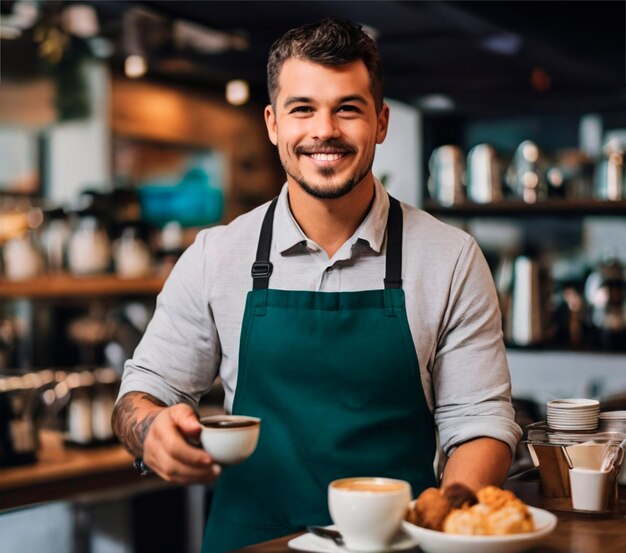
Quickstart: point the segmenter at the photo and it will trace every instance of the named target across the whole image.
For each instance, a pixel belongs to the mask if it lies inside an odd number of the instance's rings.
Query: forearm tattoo
[[[154,397],[148,394],[140,392],[131,392],[124,395],[116,405],[112,417],[112,426],[115,433],[128,450],[136,457],[143,457],[143,445],[150,426],[160,411],[152,412],[140,419],[137,413],[140,402],[145,400],[159,407],[166,407],[166,404]]]

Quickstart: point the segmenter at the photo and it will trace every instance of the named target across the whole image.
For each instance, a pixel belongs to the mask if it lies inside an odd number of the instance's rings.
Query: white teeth
[[[321,161],[334,161],[340,159],[342,156],[342,154],[333,154],[317,153],[313,153],[315,154],[311,154],[311,157],[316,160]]]

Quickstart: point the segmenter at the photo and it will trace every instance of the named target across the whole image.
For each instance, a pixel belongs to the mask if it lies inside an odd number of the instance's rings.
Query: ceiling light
[[[229,103],[233,105],[243,105],[249,100],[249,84],[244,80],[231,80],[226,85],[226,98]]]
[[[138,55],[130,55],[125,59],[125,63],[124,67],[126,76],[129,78],[137,78],[141,77],[146,74],[147,70],[147,63],[146,59],[142,56]]]
[[[516,54],[520,51],[522,44],[522,39],[517,35],[510,33],[505,33],[488,36],[481,41],[481,45],[484,49],[496,54],[512,56]]]
[[[454,101],[448,96],[441,94],[433,94],[431,95],[425,96],[419,99],[417,103],[420,108],[426,111],[452,111],[455,107]]]

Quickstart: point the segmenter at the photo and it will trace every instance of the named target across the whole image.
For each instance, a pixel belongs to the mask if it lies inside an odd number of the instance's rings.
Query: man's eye
[[[308,106],[297,106],[293,108],[292,108],[290,112],[291,113],[310,113],[312,110],[312,108]]]
[[[361,111],[357,106],[353,105],[343,105],[339,107],[338,111],[343,112],[348,112],[361,113]]]

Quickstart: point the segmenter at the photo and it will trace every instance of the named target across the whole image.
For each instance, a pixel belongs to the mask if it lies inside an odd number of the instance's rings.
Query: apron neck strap
[[[273,199],[268,208],[263,221],[257,248],[256,261],[252,264],[251,274],[253,281],[253,289],[268,289],[269,285],[269,278],[273,270],[273,266],[269,260],[272,236],[274,214],[278,198],[278,196]]]
[[[402,287],[401,271],[402,267],[402,250],[403,216],[399,201],[389,195],[390,204],[387,223],[386,272],[384,280],[385,289]],[[269,205],[262,224],[257,250],[256,259],[252,266],[251,275],[253,279],[253,290],[268,289],[270,276],[274,267],[269,260],[271,246],[274,215],[278,197],[275,197]]]
[[[402,209],[399,202],[393,197],[389,196],[390,203],[387,224],[386,268],[386,274],[384,280],[384,285],[385,289],[396,288],[402,288],[402,280],[401,276],[402,266],[403,217]]]

